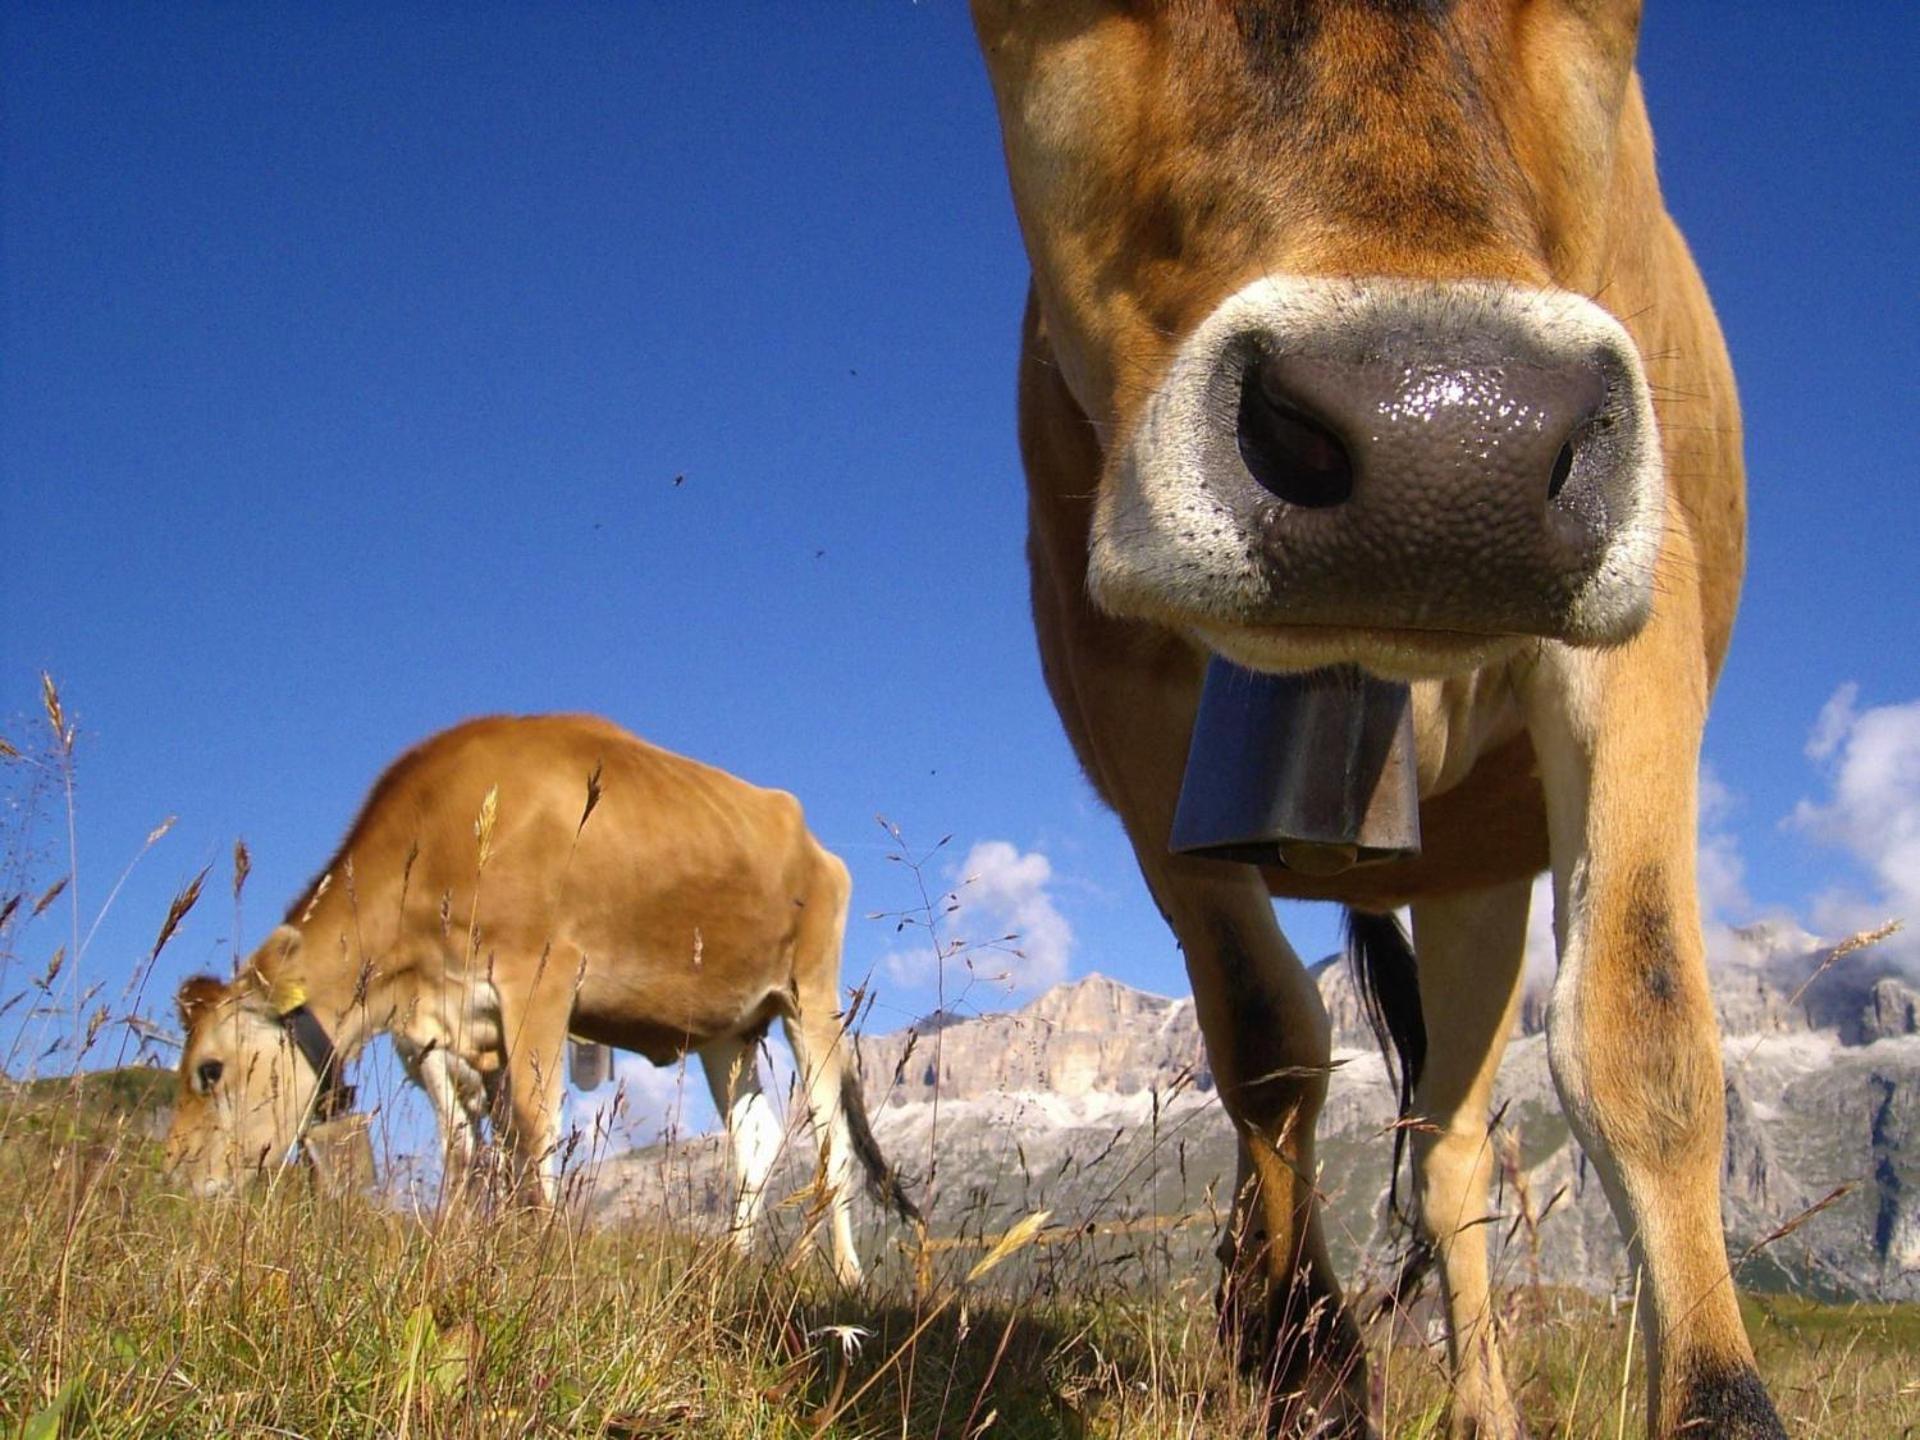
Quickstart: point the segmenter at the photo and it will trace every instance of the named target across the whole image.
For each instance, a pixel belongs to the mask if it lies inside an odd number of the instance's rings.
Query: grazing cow
[[[333,861],[231,981],[190,978],[178,994],[185,1037],[178,1102],[167,1144],[169,1162],[207,1192],[284,1158],[309,1120],[344,1107],[343,1066],[374,1033],[388,1032],[441,1115],[452,1168],[469,1160],[478,1120],[491,1109],[503,1116],[513,1156],[550,1202],[557,1194],[564,1050],[569,1031],[664,1062],[698,1052],[729,1135],[738,1184],[733,1234],[748,1244],[782,1134],[756,1072],[755,1049],[773,1018],[781,1018],[797,1059],[830,1200],[835,1270],[849,1282],[860,1278],[848,1210],[852,1161],[857,1155],[877,1191],[905,1216],[914,1210],[875,1145],[838,1013],[839,966],[850,886],[847,868],[809,834],[796,799],[656,748],[600,718],[561,715],[471,720],[402,755],[377,782]]]
[[[1222,1294],[1275,1384],[1277,1425],[1368,1434],[1365,1362],[1329,1258],[1313,1187],[1313,1128],[1325,1089],[1329,1029],[1315,990],[1276,924],[1271,896],[1345,902],[1383,999],[1416,1053],[1420,1008],[1432,1045],[1412,1093],[1418,1219],[1439,1260],[1450,1324],[1454,1432],[1494,1438],[1521,1433],[1487,1299],[1488,1097],[1515,1007],[1532,876],[1551,867],[1560,963],[1549,1017],[1551,1067],[1570,1123],[1601,1177],[1639,1270],[1654,1434],[1780,1436],[1737,1310],[1717,1203],[1724,1100],[1696,889],[1696,776],[1708,696],[1726,650],[1743,570],[1744,488],[1736,397],[1721,334],[1685,244],[1663,207],[1635,59],[1635,0],[973,0],[1032,274],[1019,379],[1034,618],[1049,688],[1085,769],[1126,825],[1149,887],[1182,945],[1220,1093],[1242,1139],[1243,1208]],[[1342,665],[1412,683],[1423,853],[1333,876],[1175,857],[1167,843],[1208,655],[1273,673]],[[1418,988],[1405,941],[1386,912],[1411,905]]]

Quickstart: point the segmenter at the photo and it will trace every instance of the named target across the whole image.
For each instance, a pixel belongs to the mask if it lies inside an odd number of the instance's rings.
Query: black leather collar
[[[316,1016],[304,1004],[284,1013],[280,1020],[318,1078],[318,1090],[314,1106],[315,1117],[323,1121],[332,1119],[353,1107],[354,1089],[342,1081],[343,1060],[325,1028]]]

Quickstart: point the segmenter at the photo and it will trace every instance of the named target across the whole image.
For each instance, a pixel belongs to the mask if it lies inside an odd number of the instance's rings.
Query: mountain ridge
[[[1223,1211],[1234,1183],[1234,1136],[1215,1092],[1191,997],[1157,996],[1095,971],[1049,989],[1020,1008],[859,1037],[857,1048],[875,1129],[884,1148],[930,1199],[934,1228],[992,1230],[1044,1204],[1070,1223],[1139,1222]],[[1788,926],[1760,925],[1724,935],[1714,974],[1726,1074],[1725,1218],[1743,1284],[1841,1298],[1920,1299],[1920,989],[1867,954],[1846,954]],[[1602,1289],[1623,1284],[1627,1261],[1596,1177],[1561,1116],[1545,1053],[1546,992],[1536,983],[1525,996],[1496,1089],[1496,1272]],[[1337,1257],[1349,1275],[1387,1270],[1400,1245],[1383,1207],[1396,1101],[1347,967],[1329,959],[1312,968],[1333,1029],[1334,1068],[1316,1145]],[[601,1172],[598,1203],[607,1210],[661,1204],[699,1225],[725,1215],[724,1143],[717,1136],[610,1159]],[[1163,1261],[1202,1273],[1213,1241],[1205,1224],[1162,1240]],[[804,1166],[790,1163],[785,1183],[804,1184]],[[658,1157],[677,1154],[673,1181]]]

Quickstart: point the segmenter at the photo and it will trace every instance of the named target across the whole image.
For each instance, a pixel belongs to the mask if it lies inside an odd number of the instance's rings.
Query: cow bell
[[[1283,867],[1314,877],[1334,876],[1353,867],[1415,856],[1419,851],[1418,787],[1410,686],[1379,679],[1347,666],[1283,676],[1250,671],[1215,656],[1206,673],[1170,842],[1174,854]]]
[[[611,1052],[606,1045],[569,1036],[569,1065],[570,1077],[575,1087],[583,1091],[591,1091],[605,1084],[612,1074]]]

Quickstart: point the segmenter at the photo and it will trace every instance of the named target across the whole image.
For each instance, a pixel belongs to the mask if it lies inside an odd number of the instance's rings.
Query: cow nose
[[[1288,364],[1283,357],[1269,357],[1249,366],[1243,380],[1237,423],[1237,444],[1250,474],[1263,488],[1290,504],[1312,509],[1340,505],[1352,497],[1354,463],[1339,433],[1343,427],[1316,402],[1288,385]]]
[[[1269,275],[1228,296],[1182,343],[1102,486],[1091,550],[1089,587],[1107,610],[1149,618],[1186,615],[1206,637],[1262,632],[1255,645],[1397,646],[1412,632],[1507,639],[1531,637],[1581,646],[1618,644],[1639,631],[1651,609],[1667,505],[1659,432],[1639,348],[1619,321],[1585,297],[1488,281],[1341,280]],[[1276,633],[1309,629],[1342,632],[1329,638]]]
[[[1243,377],[1236,426],[1239,451],[1248,472],[1263,489],[1292,506],[1315,510],[1345,504],[1365,489],[1371,499],[1421,508],[1454,502],[1545,512],[1562,494],[1575,468],[1581,443],[1608,398],[1605,377],[1597,358],[1542,364],[1331,358],[1283,352],[1249,362]]]
[[[1241,478],[1219,490],[1245,519],[1264,573],[1270,611],[1284,623],[1565,636],[1577,633],[1582,587],[1600,571],[1637,482],[1624,457],[1614,374],[1622,363],[1597,344],[1549,344],[1521,326],[1403,323],[1390,308],[1364,325],[1305,334],[1245,333],[1220,356],[1232,417]]]

